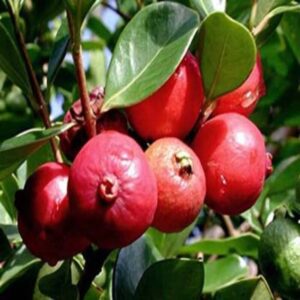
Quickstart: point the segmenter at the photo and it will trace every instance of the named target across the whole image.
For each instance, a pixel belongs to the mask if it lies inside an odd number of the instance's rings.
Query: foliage
[[[282,0],[259,0],[255,1],[217,0],[165,1],[117,0],[112,11],[109,2],[92,0],[38,1],[0,0],[0,181],[0,299],[78,299],[78,281],[83,272],[85,258],[80,255],[51,268],[29,253],[18,234],[14,195],[37,166],[53,158],[48,144],[73,125],[60,125],[62,115],[78,97],[79,92],[76,80],[74,64],[68,59],[75,44],[81,44],[85,58],[87,86],[91,89],[95,84],[106,85],[103,112],[115,108],[124,108],[142,101],[165,83],[176,69],[188,49],[198,55],[206,98],[210,101],[238,87],[249,75],[258,52],[262,59],[267,92],[251,117],[264,134],[269,151],[273,154],[274,172],[268,179],[257,203],[242,215],[231,218],[239,236],[230,236],[222,218],[205,208],[195,223],[182,232],[175,234],[163,234],[151,228],[138,240],[129,246],[111,254],[106,260],[101,273],[95,277],[84,300],[197,299],[204,294],[207,299],[273,299],[272,294],[265,279],[256,271],[253,278],[249,276],[250,266],[257,266],[257,254],[260,235],[277,213],[283,210],[296,220],[300,216],[299,182],[300,72],[300,1]],[[46,130],[40,116],[40,106],[36,101],[36,95],[17,30],[23,35],[27,52],[54,126]],[[102,17],[104,10],[111,10],[119,22],[112,31]],[[63,98],[62,111],[58,116],[56,110]],[[113,55],[108,61],[107,52]]]

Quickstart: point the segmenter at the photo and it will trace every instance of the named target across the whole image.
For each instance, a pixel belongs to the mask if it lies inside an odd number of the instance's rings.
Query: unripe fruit
[[[87,248],[89,244],[88,240],[81,235],[73,225],[70,213],[69,202],[67,194],[67,187],[69,172],[69,166],[53,162],[42,164],[30,177],[26,183],[24,190],[18,191],[16,195],[16,204],[18,211],[18,226],[20,234],[29,250],[36,256],[47,262],[51,265],[55,265],[57,261],[69,258]]]
[[[259,248],[259,264],[263,274],[272,288],[277,291],[286,299],[300,299],[300,225],[290,219],[278,218],[266,227],[261,237]]]
[[[245,116],[249,116],[254,110],[259,99],[265,95],[265,83],[264,83],[262,66],[260,57],[258,55],[253,69],[250,74],[246,80],[241,86],[230,92],[226,94],[215,99],[216,103],[216,106],[212,114],[214,116],[225,113],[233,112],[241,114]]]
[[[165,84],[150,96],[141,102],[126,109],[130,123],[140,136],[146,140],[155,140],[159,138],[169,136],[183,138],[190,132],[194,125],[201,110],[204,99],[204,94],[202,84],[202,80],[196,58],[192,54],[188,53],[180,64],[176,71],[168,80]]]
[[[69,160],[73,161],[76,156],[85,143],[88,141],[88,137],[86,131],[84,127],[84,122],[82,114],[82,108],[80,99],[73,103],[72,107],[67,112],[64,118],[64,123],[67,124],[71,122],[76,122],[77,124],[67,131],[60,135],[61,143],[61,147],[64,153]],[[100,115],[100,109],[102,105],[104,93],[103,89],[98,87],[93,90],[90,94],[90,101],[93,112],[97,120],[96,125],[96,130],[98,134],[104,131],[109,130],[115,130],[125,134],[127,133],[127,122],[125,117],[120,111],[114,110],[108,112]]]
[[[253,205],[257,199],[263,187],[265,177],[267,172],[265,168],[270,167],[267,161],[264,139],[258,128],[249,120],[245,117],[235,113],[226,113],[218,116],[206,122],[198,132],[193,142],[192,147],[198,156],[202,164],[206,176],[207,188],[206,204],[218,213],[232,215],[242,213]]]
[[[137,143],[130,137],[115,131],[106,131],[92,138],[82,149],[77,156],[71,168],[68,191],[70,196],[72,209],[77,222],[92,242],[101,248],[112,249],[126,246],[141,236],[152,223],[157,204],[157,190],[155,177],[149,166],[144,153]]]
[[[205,176],[199,160],[194,152],[182,142],[176,138],[163,138],[156,141],[147,149],[146,154],[149,163],[154,173],[157,180],[158,192],[158,204],[154,219],[152,226],[164,232],[177,232],[182,230],[193,222],[199,213],[204,201],[206,190]]]

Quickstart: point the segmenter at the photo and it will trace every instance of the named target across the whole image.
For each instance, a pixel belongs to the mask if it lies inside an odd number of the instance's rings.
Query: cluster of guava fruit
[[[196,59],[191,53],[187,53],[176,70],[164,85],[142,102],[127,108],[122,112],[114,110],[101,114],[104,90],[98,87],[90,93],[90,104],[96,121],[97,135],[89,140],[85,131],[83,115],[80,101],[75,102],[64,118],[64,123],[77,122],[70,130],[61,135],[61,148],[71,165],[53,162],[47,163],[39,167],[26,183],[25,188],[17,193],[16,200],[19,230],[24,242],[32,253],[51,264],[81,252],[91,244],[103,249],[112,249],[124,247],[137,239],[151,226],[168,233],[181,231],[196,219],[204,203],[217,213],[230,215],[239,214],[248,209],[254,204],[263,188],[265,178],[272,168],[270,155],[266,154],[264,139],[258,128],[247,118],[254,109],[257,102],[265,91],[261,65],[259,56],[249,78],[237,89],[216,99],[214,110],[208,120],[201,121],[205,104],[205,99],[200,70]]]

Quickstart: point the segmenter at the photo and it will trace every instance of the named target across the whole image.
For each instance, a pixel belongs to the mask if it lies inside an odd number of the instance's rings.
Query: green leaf
[[[40,273],[39,285],[39,289],[41,293],[53,299],[60,300],[71,300],[78,299],[78,294],[76,286],[72,284],[71,260],[65,261],[53,270],[43,269],[44,272]]]
[[[6,74],[10,80],[20,87],[29,98],[31,97],[32,93],[24,62],[23,63],[22,57],[17,46],[14,36],[11,35],[10,28],[6,25],[10,22],[7,15],[0,15],[0,67]]]
[[[298,28],[300,28],[300,21],[299,14],[291,13],[286,13],[282,19],[281,24],[281,28],[282,28],[288,42],[299,64],[300,64],[300,46],[299,48],[300,42],[300,37],[299,33]]]
[[[236,88],[241,85],[248,76],[254,65],[256,54],[256,49],[255,42],[251,34],[247,28],[232,19],[224,13],[216,12],[207,17],[203,22],[200,28],[199,47],[200,63],[206,98],[211,100]]]
[[[18,18],[19,15],[21,10],[24,3],[24,0],[10,0],[8,1],[14,13]]]
[[[107,111],[112,108],[125,107],[135,104],[141,101],[151,94],[166,82],[175,70],[183,58],[196,32],[199,25],[199,19],[197,14],[193,11],[179,4],[167,2],[150,5],[140,11],[124,29],[117,43],[108,72],[106,88],[105,101],[102,110]]]
[[[41,264],[40,260],[34,257],[29,253],[25,247],[26,246],[22,246],[21,248],[16,251],[14,255],[0,272],[0,293],[2,293],[8,285],[9,285],[21,276],[32,267],[38,264]]]
[[[273,18],[277,17],[283,14],[288,12],[292,12],[297,13],[295,12],[300,12],[300,5],[292,5],[288,6],[281,6],[276,8],[268,13],[262,20],[258,25],[257,27],[253,28],[253,34],[256,35],[257,35],[269,26],[269,24]],[[275,28],[270,28],[272,29],[268,31],[268,35],[272,35],[270,34],[276,29],[277,25],[277,23],[276,22],[276,26],[272,26]]]
[[[216,300],[230,300],[234,299],[253,300],[273,300],[274,298],[270,289],[266,281],[262,275],[257,277],[240,281],[222,289],[217,291],[213,299]]]
[[[97,1],[98,0],[64,0],[64,2],[67,7],[70,11],[71,13],[77,29],[80,29],[83,22],[86,16],[92,7]]]
[[[100,19],[95,16],[91,16],[90,18],[89,16],[87,23],[87,27],[97,36],[107,44],[109,42],[113,35],[107,27]]]
[[[144,272],[149,266],[161,258],[155,252],[155,248],[150,245],[148,240],[144,237],[142,237],[132,244],[120,250],[116,263],[114,270],[113,285],[113,300],[132,300],[138,283]]]
[[[19,189],[19,185],[17,179],[15,175],[10,175],[5,178],[1,183],[0,181],[0,189],[4,193],[0,196],[0,200],[10,217],[12,221],[16,221],[16,209],[14,205],[14,199],[16,191]]]
[[[257,259],[257,249],[259,242],[259,237],[251,233],[246,234],[240,235],[237,237],[231,237],[222,239],[210,240],[205,239],[195,243],[185,246],[180,249],[180,254],[195,254],[201,252],[205,254],[227,255],[228,254],[235,253],[244,256],[249,256]]]
[[[152,239],[154,244],[164,258],[170,258],[178,253],[178,251],[180,248],[184,243],[188,237],[190,233],[194,227],[196,222],[194,222],[189,226],[182,231],[178,233],[173,233],[169,234],[163,233],[153,228],[149,229],[146,234]]]
[[[235,0],[227,0],[226,7],[226,11],[228,15],[229,15],[234,19],[244,24],[244,25],[248,25],[251,12],[252,4],[252,0],[237,1]]]
[[[254,24],[252,25],[256,26],[264,19],[267,14],[276,8],[280,6],[283,6],[291,3],[293,1],[291,0],[271,0],[273,1],[267,0],[258,0],[257,3],[256,14],[254,20]]]
[[[70,43],[70,38],[68,28],[67,20],[63,19],[60,27],[57,33],[52,51],[49,61],[48,72],[47,76],[48,84],[48,88],[53,82],[67,52],[68,47]]]
[[[204,265],[205,275],[204,285],[203,292],[206,293],[212,293],[223,287],[232,283],[246,276],[248,272],[248,269],[244,260],[240,257],[236,255],[233,255],[210,262],[209,262]]]
[[[148,268],[140,281],[136,291],[134,299],[137,300],[152,300],[161,299],[184,300],[182,299],[196,300],[200,299],[202,291],[204,278],[204,273],[203,262],[197,260],[177,259],[171,259],[158,262]]]
[[[300,167],[300,156],[295,156],[287,159],[280,163],[275,170],[271,176],[270,176],[265,185],[268,189],[268,195],[276,194],[279,193],[284,192],[289,189],[291,189],[295,187],[298,179]]]
[[[200,16],[204,18],[205,17],[214,12],[219,11],[224,12],[225,10],[226,4],[226,0],[191,0],[191,5],[199,12]]]
[[[12,173],[24,160],[41,147],[46,143],[53,137],[58,135],[75,125],[73,124],[66,124],[59,126],[55,126],[49,129],[35,129],[22,133],[22,134],[7,140],[0,144],[0,180],[4,178],[8,175]]]

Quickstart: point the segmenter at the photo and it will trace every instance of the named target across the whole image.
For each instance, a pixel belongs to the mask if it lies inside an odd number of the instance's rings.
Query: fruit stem
[[[83,65],[82,52],[80,32],[76,32],[74,28],[73,20],[70,12],[67,9],[67,14],[69,30],[71,39],[71,43],[72,55],[75,67],[76,73],[77,82],[79,91],[83,114],[85,122],[85,127],[88,137],[91,138],[96,135],[96,122],[93,116],[92,110],[91,108],[89,95],[87,90],[86,79],[85,73]]]
[[[37,105],[37,111],[41,118],[45,127],[47,128],[51,128],[51,123],[47,106],[42,93],[37,79],[30,59],[27,51],[25,41],[23,35],[20,30],[17,19],[10,4],[8,0],[6,2],[8,9],[9,14],[12,22],[15,34],[19,47],[22,56],[25,64],[26,71],[28,75],[31,88],[33,95],[33,99]],[[50,141],[53,153],[56,161],[62,163],[63,161],[60,150],[56,140],[53,136]]]
[[[98,249],[94,251],[92,247],[89,247],[83,254],[83,255],[85,259],[85,264],[84,269],[79,282],[78,284],[79,296],[79,300],[83,300],[92,283],[94,279],[100,272],[102,268],[105,261],[111,252],[111,250],[103,249]]]

